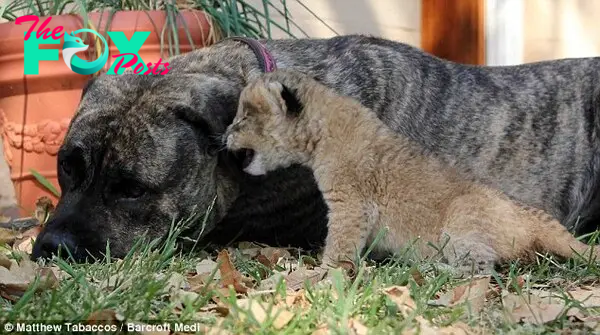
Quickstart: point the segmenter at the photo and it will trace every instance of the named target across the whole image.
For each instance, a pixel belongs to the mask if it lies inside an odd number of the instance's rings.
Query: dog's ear
[[[210,138],[216,135],[214,127],[212,127],[207,119],[201,114],[200,114],[193,108],[187,105],[176,105],[171,107],[172,111],[176,117],[187,122],[193,126],[196,131],[204,135],[203,137]]]
[[[281,96],[285,103],[287,112],[286,114],[290,116],[296,117],[302,112],[303,106],[297,94],[297,91],[288,87],[287,85],[281,84],[282,88],[281,92]]]
[[[199,138],[208,140],[208,149],[209,154],[215,154],[222,147],[221,138],[227,127],[232,121],[236,113],[240,89],[220,80],[203,78],[199,84],[192,88],[190,98],[185,100],[185,102],[172,107],[177,117],[193,126],[197,133]],[[185,92],[184,87],[180,91]],[[187,85],[190,83],[183,82]]]
[[[211,120],[208,116],[201,113],[189,106],[184,105],[172,106],[172,110],[176,117],[186,122],[191,125],[198,136],[198,139],[204,144],[200,144],[205,147],[208,154],[212,156],[216,155],[222,145],[219,139],[221,134],[221,126],[217,120]]]

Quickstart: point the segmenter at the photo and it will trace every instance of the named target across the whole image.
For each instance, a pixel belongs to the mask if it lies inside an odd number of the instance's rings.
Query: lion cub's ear
[[[286,110],[286,114],[289,116],[296,117],[302,112],[303,106],[297,94],[296,90],[292,89],[285,85],[279,82],[269,84],[271,85],[271,89],[276,90],[281,96],[281,97],[285,103]]]

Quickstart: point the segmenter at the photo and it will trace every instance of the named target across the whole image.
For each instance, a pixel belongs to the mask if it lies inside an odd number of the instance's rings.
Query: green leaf
[[[37,181],[49,191],[57,197],[60,197],[60,192],[58,192],[54,186],[43,176],[35,170],[34,169],[30,169],[30,171]]]

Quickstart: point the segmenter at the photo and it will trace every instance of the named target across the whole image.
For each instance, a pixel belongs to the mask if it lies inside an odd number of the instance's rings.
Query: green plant
[[[44,176],[34,169],[30,169],[30,171],[38,183],[39,183],[47,190],[57,197],[60,197],[60,192],[53,186],[51,182],[47,180]]]
[[[198,9],[208,14],[212,21],[214,41],[231,36],[246,36],[256,38],[272,38],[276,31],[282,32],[286,36],[290,38],[296,38],[295,30],[305,37],[309,36],[293,20],[286,0],[262,0],[262,6],[256,6],[247,1],[240,0],[102,0],[15,0],[0,8],[0,17],[13,22],[19,16],[31,14],[40,16],[71,14],[77,14],[83,18],[86,26],[88,13],[107,10],[110,14],[108,20],[104,24],[109,27],[113,14],[118,11],[135,10],[147,11],[152,10],[164,10],[167,14],[167,23],[161,30],[167,34],[166,39],[169,55],[179,54],[179,43],[176,25],[180,10]],[[305,6],[300,0],[296,0],[301,6],[305,10],[323,24],[327,25],[317,15]],[[187,37],[194,46],[186,26]],[[337,34],[331,27],[327,27]]]

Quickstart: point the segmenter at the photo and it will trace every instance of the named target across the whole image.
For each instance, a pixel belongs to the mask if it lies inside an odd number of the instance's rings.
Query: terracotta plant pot
[[[70,70],[63,61],[61,52],[64,39],[59,43],[43,47],[59,49],[59,61],[40,61],[39,75],[24,75],[23,51],[24,47],[24,34],[33,23],[27,22],[17,26],[14,22],[0,23],[0,134],[3,138],[4,158],[8,163],[22,215],[30,216],[35,208],[35,201],[42,196],[50,196],[54,201],[58,199],[42,185],[37,182],[31,171],[33,169],[42,175],[60,191],[57,181],[57,153],[80,98],[83,85],[92,76],[80,75]],[[135,31],[152,31],[138,53],[145,62],[154,62],[161,58],[165,60],[168,56],[168,44],[164,33],[164,50],[161,54],[161,34],[166,21],[166,13],[162,11],[124,11],[113,14],[110,26],[106,27],[108,20],[108,13],[90,13],[89,18],[95,28],[106,37],[105,31],[123,31],[129,40]],[[178,17],[179,49],[183,52],[193,50],[184,28],[189,30],[195,49],[213,43],[210,20],[202,11],[181,11],[185,26]],[[83,19],[74,15],[53,16],[47,27],[52,31],[56,26],[64,26],[66,31],[70,32],[84,27]],[[96,60],[94,42],[86,41],[90,52],[82,52],[77,54],[81,59]],[[109,59],[103,71],[108,70],[113,62],[112,55],[119,53],[114,44],[107,38],[110,52]],[[41,17],[37,27],[44,21],[46,17]]]

